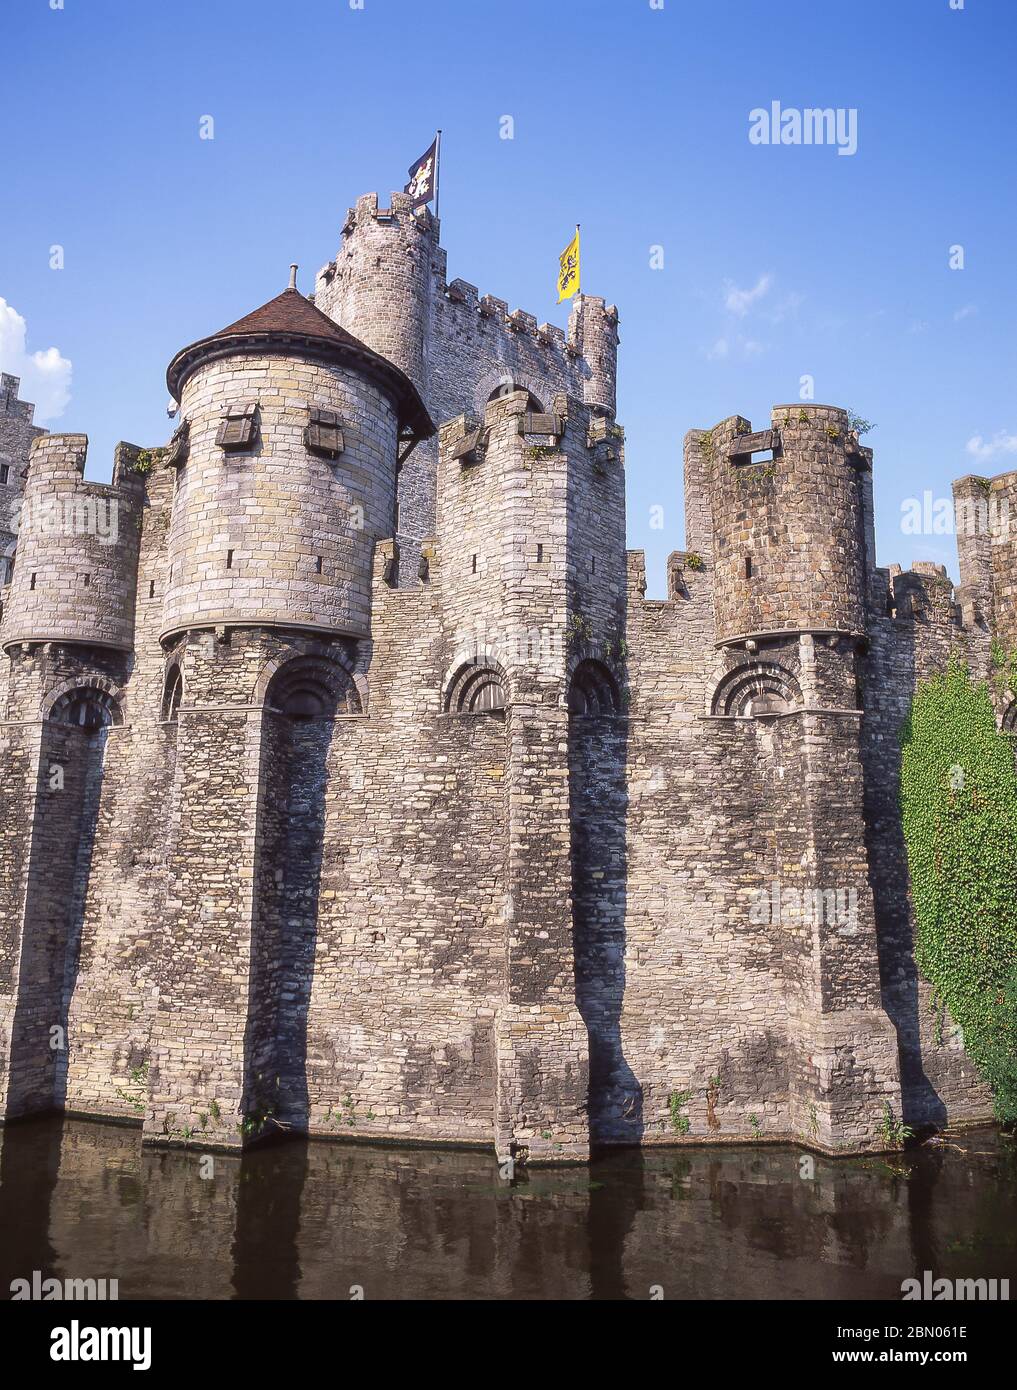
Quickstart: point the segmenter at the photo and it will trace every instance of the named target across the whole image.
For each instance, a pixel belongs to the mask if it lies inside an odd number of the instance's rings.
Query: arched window
[[[527,389],[514,383],[510,380],[503,380],[489,394],[488,401],[493,401],[520,390]],[[544,406],[533,393],[527,390],[527,411],[531,413],[544,413]]]
[[[341,667],[323,658],[311,656],[294,658],[288,661],[275,673],[269,686],[266,702],[269,708],[296,721],[333,718],[337,713],[362,713],[359,695],[351,676]]]
[[[121,723],[121,714],[115,698],[108,691],[91,687],[82,687],[64,693],[54,702],[49,712],[49,719],[58,723],[73,725],[88,733],[93,733],[102,728]]]
[[[1001,728],[1004,733],[1013,734],[1017,734],[1017,700],[1014,700],[1003,713],[1001,724]]]
[[[505,691],[502,673],[496,665],[471,662],[461,667],[449,686],[445,704],[446,712],[479,714],[484,713],[500,714],[505,710]]]
[[[607,666],[595,659],[586,659],[579,662],[573,674],[568,696],[568,708],[570,713],[580,715],[613,714],[618,712],[620,702],[617,682]]]
[[[169,722],[177,722],[179,707],[181,703],[183,692],[183,682],[182,675],[179,665],[173,665],[167,673],[163,704],[163,720]]]
[[[791,673],[775,663],[756,662],[750,665],[739,667],[728,673],[718,685],[712,704],[712,714],[739,717],[763,717],[787,712],[801,705],[802,699],[800,687]]]

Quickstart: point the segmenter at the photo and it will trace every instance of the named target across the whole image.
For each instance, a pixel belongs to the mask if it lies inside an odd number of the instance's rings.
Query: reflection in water
[[[365,1298],[486,1299],[646,1299],[657,1285],[666,1298],[899,1298],[901,1281],[930,1268],[935,1277],[1009,1278],[1017,1283],[1017,1145],[989,1130],[964,1133],[954,1143],[887,1160],[812,1160],[815,1177],[794,1148],[617,1150],[583,1167],[533,1170],[507,1185],[488,1154],[294,1140],[235,1158],[206,1158],[196,1152],[142,1150],[136,1130],[55,1117],[0,1128],[0,1297],[15,1277],[117,1278],[122,1298],[348,1298],[361,1287]]]

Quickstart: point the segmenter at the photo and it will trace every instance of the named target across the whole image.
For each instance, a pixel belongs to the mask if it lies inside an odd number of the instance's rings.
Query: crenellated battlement
[[[57,641],[128,650],[132,647],[141,520],[145,496],[144,471],[146,454],[135,445],[117,445],[111,484],[84,480],[88,441],[83,434],[48,434],[33,442],[18,527],[14,570],[5,615],[3,642],[5,650],[20,644]]]

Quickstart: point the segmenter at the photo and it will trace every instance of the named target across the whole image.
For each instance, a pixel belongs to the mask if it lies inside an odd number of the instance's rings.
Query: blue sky
[[[573,0],[365,0],[358,10],[347,0],[62,0],[6,1],[0,25],[4,40],[2,207],[0,217],[0,362],[53,408],[69,386],[68,404],[44,424],[90,435],[89,475],[106,478],[117,439],[153,445],[167,439],[165,366],[178,347],[237,318],[284,287],[290,260],[301,263],[301,288],[336,250],[343,212],[360,192],[401,187],[409,163],[443,127],[442,234],[451,273],[552,323],[567,318],[553,300],[557,257],[576,221],[583,223],[583,287],[618,304],[621,315],[619,418],[627,430],[629,546],[648,550],[652,595],[662,593],[665,554],[683,545],[681,443],[684,432],[738,412],[765,428],[771,404],[798,400],[802,374],[814,377],[816,401],[848,406],[873,421],[879,563],[934,559],[955,570],[953,537],[901,533],[902,500],[948,494],[952,477],[1017,467],[1014,240],[1017,4],[1007,0],[827,0]],[[784,106],[856,109],[858,150],[749,143],[749,112],[777,100]],[[198,139],[201,116],[215,117],[215,140]],[[64,269],[50,269],[50,246],[64,247]],[[964,269],[948,268],[953,245],[964,247]],[[500,139],[502,116],[513,116],[515,139]],[[663,269],[650,269],[651,247],[663,247]],[[651,528],[652,507],[664,507],[664,528]]]

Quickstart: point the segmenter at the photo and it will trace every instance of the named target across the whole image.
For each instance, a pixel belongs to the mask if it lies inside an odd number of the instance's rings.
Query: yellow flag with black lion
[[[580,290],[580,233],[578,223],[574,237],[560,256],[560,265],[558,277],[558,304],[570,298]]]

